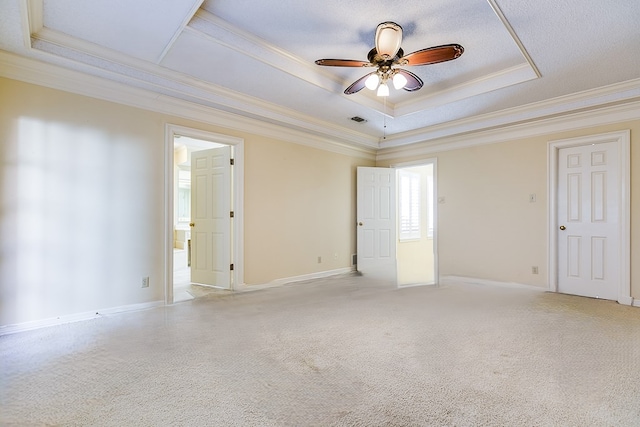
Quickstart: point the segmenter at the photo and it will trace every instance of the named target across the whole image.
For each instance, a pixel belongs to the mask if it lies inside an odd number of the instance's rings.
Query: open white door
[[[192,190],[191,227],[191,282],[227,289],[231,288],[231,146],[223,147],[193,152],[191,160],[191,184]]]
[[[357,268],[363,275],[373,278],[396,282],[397,278],[396,265],[396,211],[395,206],[396,194],[396,170],[391,168],[357,167]]]

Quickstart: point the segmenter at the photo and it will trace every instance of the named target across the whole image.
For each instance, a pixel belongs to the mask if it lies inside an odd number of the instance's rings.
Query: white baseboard
[[[541,292],[545,292],[549,289],[545,287],[541,287],[511,282],[505,282],[461,276],[440,276],[440,284],[462,283],[466,284],[486,286],[501,287],[515,288],[531,290]]]
[[[313,273],[285,278],[276,279],[268,283],[252,285],[243,284],[236,287],[235,291],[244,292],[276,287],[291,283],[299,282],[345,274],[355,271],[355,266],[353,267],[349,267]]]
[[[133,304],[124,306],[114,307],[87,312],[67,315],[57,317],[1,326],[0,327],[0,336],[5,335],[33,330],[46,327],[88,320],[103,317],[103,316],[126,312],[143,310],[157,307],[165,305],[164,301],[153,301],[153,302]]]
[[[629,296],[626,296],[617,300],[618,303],[624,305],[633,306],[634,302],[633,298]]]
[[[488,286],[526,289],[541,292],[545,292],[549,290],[546,288],[510,282],[504,282],[475,278],[459,276],[442,276],[439,283],[443,284],[464,283],[466,284]],[[622,305],[626,305],[636,307],[640,307],[640,299],[635,299],[631,297],[624,297],[626,298],[616,301]]]

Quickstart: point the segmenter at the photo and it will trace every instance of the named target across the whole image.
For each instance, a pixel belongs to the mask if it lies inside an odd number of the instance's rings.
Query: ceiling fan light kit
[[[423,86],[423,81],[416,75],[397,66],[411,66],[435,64],[455,59],[463,55],[464,49],[460,44],[451,44],[427,48],[405,55],[401,47],[402,37],[402,27],[394,22],[383,22],[377,26],[375,37],[375,46],[367,55],[368,61],[337,59],[320,59],[315,61],[317,65],[326,66],[357,67],[374,67],[378,69],[366,75],[357,80],[343,92],[348,95],[358,92],[366,87],[371,90],[377,90],[377,95],[383,97],[389,96],[388,80],[391,80],[395,89],[403,89],[410,92],[418,90]]]
[[[377,96],[384,97],[390,96],[389,95],[389,89],[386,83],[383,83],[379,85],[377,92]]]
[[[400,46],[402,39],[402,27],[396,23],[390,22],[386,22],[379,24],[376,30],[375,41],[376,50],[381,57],[386,60],[394,58],[400,48]]]

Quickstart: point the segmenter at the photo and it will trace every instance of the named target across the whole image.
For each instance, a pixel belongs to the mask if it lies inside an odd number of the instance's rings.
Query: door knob
[[[564,230],[567,228],[563,225],[559,227],[560,230]]]
[[[363,226],[363,222],[359,222],[358,224],[359,226]]]
[[[191,227],[194,227],[195,225],[196,224],[192,222],[188,225]]]

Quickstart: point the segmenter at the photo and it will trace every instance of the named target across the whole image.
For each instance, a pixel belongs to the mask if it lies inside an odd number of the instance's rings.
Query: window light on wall
[[[398,187],[399,195],[399,237],[400,241],[407,240],[421,239],[420,212],[421,207],[420,203],[421,189],[420,174],[403,170],[399,170],[399,177]]]

